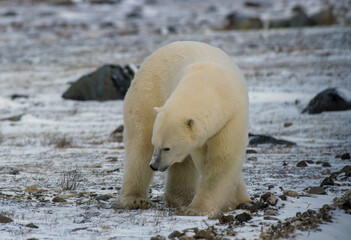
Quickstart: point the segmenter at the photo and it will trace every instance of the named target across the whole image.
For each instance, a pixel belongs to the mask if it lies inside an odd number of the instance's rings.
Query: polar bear
[[[150,182],[154,171],[168,171],[165,192],[165,199],[168,206],[180,208],[185,215],[201,215],[233,209],[240,203],[249,201],[241,171],[248,135],[248,95],[245,81],[238,68],[226,53],[219,49],[204,43],[188,41],[181,41],[172,43],[156,51],[149,57],[145,61],[137,72],[127,93],[124,104],[124,139],[126,155],[123,184],[117,203],[117,207],[129,209],[145,209],[153,206],[147,196]]]

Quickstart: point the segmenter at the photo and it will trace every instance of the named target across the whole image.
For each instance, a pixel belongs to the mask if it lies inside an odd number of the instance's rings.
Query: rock
[[[284,190],[283,193],[283,195],[291,197],[296,197],[300,195],[296,192],[291,190]]]
[[[258,152],[256,151],[251,149],[247,149],[246,152],[248,154],[255,154]]]
[[[168,235],[168,239],[173,239],[178,238],[183,235],[182,233],[176,230],[174,231],[170,234]]]
[[[261,195],[261,199],[266,202],[268,198],[272,195],[270,192],[267,192]]]
[[[313,19],[316,23],[318,25],[332,25],[336,23],[336,18],[333,13],[333,6],[332,6],[327,3],[320,11],[315,13],[311,15],[311,19]]]
[[[330,177],[325,177],[320,186],[322,187],[326,185],[328,185],[333,186],[334,184],[334,180]]]
[[[215,235],[210,231],[206,230],[200,230],[192,237],[195,239],[203,239],[210,240],[214,239]]]
[[[14,221],[12,219],[1,214],[0,215],[0,223],[10,223]]]
[[[279,198],[284,201],[288,200],[287,199],[287,196],[283,195],[280,195]]]
[[[296,145],[297,144],[293,142],[280,139],[277,139],[273,137],[265,135],[258,135],[249,133],[249,137],[250,141],[249,140],[249,145],[269,144],[285,145],[290,146]]]
[[[266,202],[272,206],[275,206],[277,204],[278,200],[279,199],[275,196],[272,196],[268,197],[268,198]]]
[[[34,186],[27,186],[25,190],[25,192],[32,193],[36,192],[39,190]]]
[[[10,117],[1,118],[0,121],[11,121],[15,122],[16,121],[20,121],[22,117],[24,114],[18,114],[20,115],[8,116]]]
[[[340,158],[343,160],[351,159],[350,153],[345,153],[341,155]]]
[[[105,65],[96,70],[96,71],[82,77],[70,86],[70,88],[61,96],[66,99],[79,100],[100,100],[98,101],[123,99],[130,85],[136,71],[136,67],[133,65],[122,66],[116,65]]]
[[[264,213],[265,216],[274,216],[278,215],[278,211],[274,209],[269,208],[265,210]]]
[[[323,162],[322,165],[322,167],[331,167],[330,163],[326,162]]]
[[[109,141],[114,142],[119,142],[119,143],[123,142],[123,135],[124,125],[121,125],[115,129],[110,135],[109,137]]]
[[[30,224],[25,225],[26,227],[33,228],[40,228],[33,223],[28,223]]]
[[[23,98],[28,99],[29,97],[29,95],[19,94],[13,94],[9,97],[13,100],[20,98]]]
[[[286,123],[284,123],[284,127],[289,127],[293,125],[292,123],[288,122]]]
[[[296,5],[292,10],[292,15],[289,17],[277,19],[273,19],[269,21],[268,26],[270,28],[278,28],[297,27],[312,26],[317,24],[316,21],[308,16],[303,8],[299,5]]]
[[[112,198],[114,198],[110,195],[106,194],[105,195],[101,195],[96,197],[95,199],[98,201],[107,201]]]
[[[268,205],[266,205],[268,204],[262,201],[255,201],[257,202],[247,203],[242,203],[237,206],[237,209],[247,210],[251,212],[257,212],[257,211],[265,209]]]
[[[225,18],[226,23],[224,28],[229,30],[230,29],[242,30],[255,29],[262,29],[263,25],[262,20],[258,17],[254,16],[250,16],[242,14],[240,14],[237,12],[233,12],[229,14],[228,14]]]
[[[296,166],[299,167],[307,167],[308,166],[306,162],[305,161],[302,161],[298,162]]]
[[[326,194],[325,190],[321,187],[310,187],[306,189],[306,192],[310,194],[312,194],[325,195]]]
[[[153,237],[152,236],[150,240],[166,240],[166,237],[159,235]]]
[[[279,221],[279,219],[275,217],[269,216],[264,216],[264,220],[270,220]]]
[[[54,197],[52,200],[52,202],[67,202],[64,198],[57,196],[58,197]]]
[[[350,110],[351,108],[351,93],[346,90],[337,88],[328,88],[319,93],[313,98],[302,112],[303,113],[315,114],[320,113],[326,111],[337,111]]]
[[[222,224],[226,224],[233,223],[234,219],[234,216],[232,215],[223,215],[225,216],[221,216],[219,219],[219,222]]]
[[[351,166],[349,165],[345,166],[340,170],[340,173],[345,173],[346,178],[347,177],[350,177],[351,175]]]
[[[261,6],[261,3],[257,1],[247,1],[243,4],[247,7],[255,7],[256,8]]]
[[[329,169],[326,169],[322,171],[322,175],[329,175],[331,173]]]
[[[247,161],[257,161],[257,157],[249,157],[248,156]]]
[[[251,215],[245,212],[242,213],[235,216],[235,220],[239,221],[241,223],[249,221],[251,219],[252,219]]]

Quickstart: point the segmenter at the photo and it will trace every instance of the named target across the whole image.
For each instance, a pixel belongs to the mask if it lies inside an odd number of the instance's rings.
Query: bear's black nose
[[[159,169],[155,168],[151,163],[150,167],[153,171],[157,171]]]

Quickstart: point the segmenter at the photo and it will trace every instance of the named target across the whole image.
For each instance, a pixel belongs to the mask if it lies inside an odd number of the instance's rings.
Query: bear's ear
[[[156,115],[161,111],[161,108],[159,107],[154,107],[154,111]]]
[[[191,129],[194,125],[195,122],[194,121],[192,118],[189,118],[186,122],[186,126]]]

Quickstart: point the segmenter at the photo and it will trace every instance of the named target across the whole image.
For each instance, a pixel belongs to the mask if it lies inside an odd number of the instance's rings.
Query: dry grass
[[[75,170],[71,171],[66,171],[62,172],[61,177],[59,184],[61,189],[64,190],[75,190],[79,187],[80,183],[82,180],[82,175],[78,172]]]

